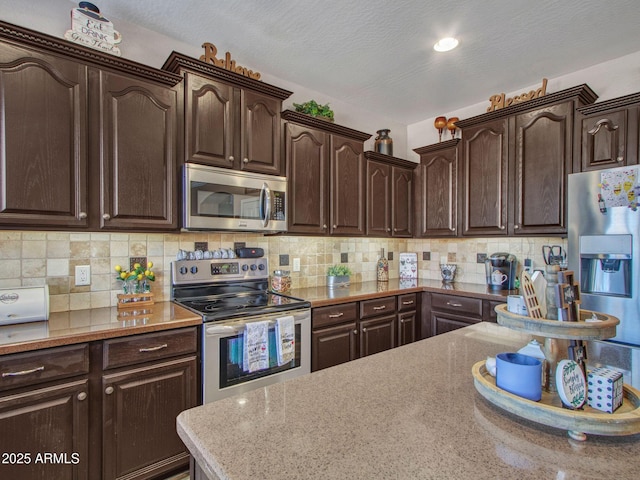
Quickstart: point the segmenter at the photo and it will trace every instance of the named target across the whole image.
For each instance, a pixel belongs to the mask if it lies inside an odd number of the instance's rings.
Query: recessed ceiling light
[[[455,48],[459,43],[457,39],[452,37],[448,37],[440,40],[434,45],[434,50],[440,52],[444,52],[449,51]]]

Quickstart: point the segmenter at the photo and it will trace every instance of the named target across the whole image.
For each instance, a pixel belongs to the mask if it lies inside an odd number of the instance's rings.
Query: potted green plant
[[[329,267],[327,271],[327,285],[329,288],[336,287],[348,286],[350,281],[351,270],[345,265],[334,265]]]
[[[334,120],[334,112],[330,109],[329,104],[323,105],[318,104],[315,100],[311,100],[301,104],[293,103],[295,111],[299,112],[315,117],[327,120],[333,122]]]

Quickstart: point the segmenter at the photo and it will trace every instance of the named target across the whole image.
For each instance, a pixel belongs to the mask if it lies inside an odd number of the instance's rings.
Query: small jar
[[[273,292],[278,293],[283,293],[288,292],[291,288],[291,279],[290,272],[285,270],[275,270],[271,278],[271,287]]]

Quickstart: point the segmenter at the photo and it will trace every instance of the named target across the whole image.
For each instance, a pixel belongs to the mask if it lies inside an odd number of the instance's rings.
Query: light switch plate
[[[293,271],[295,272],[299,272],[300,270],[300,258],[293,258]]]

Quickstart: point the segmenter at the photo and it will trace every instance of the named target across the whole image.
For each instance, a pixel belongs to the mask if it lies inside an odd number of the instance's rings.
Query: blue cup
[[[541,376],[542,374],[542,362],[538,359],[527,355],[516,353],[501,353],[496,356],[496,385],[500,388],[511,393],[533,401],[540,401],[542,394]]]

